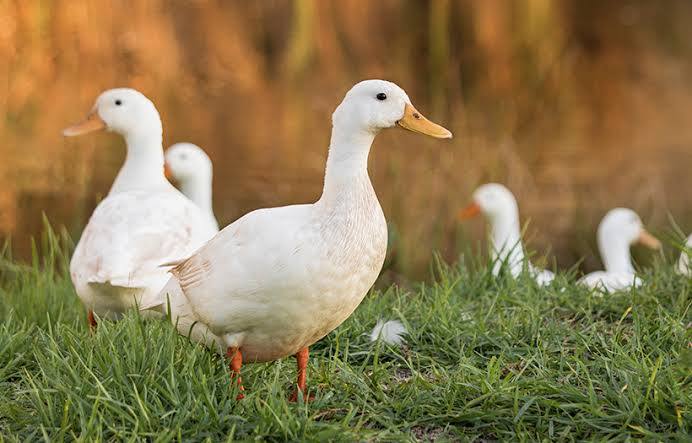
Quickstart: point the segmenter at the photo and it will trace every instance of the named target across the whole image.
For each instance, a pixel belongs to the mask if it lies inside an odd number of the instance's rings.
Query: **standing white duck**
[[[636,275],[631,259],[630,246],[636,243],[640,243],[652,249],[661,249],[661,242],[645,230],[640,218],[633,210],[624,208],[616,208],[611,210],[605,215],[598,228],[597,235],[598,248],[606,271],[600,271],[589,273],[580,279],[579,283],[602,292],[616,292],[639,286],[643,283]]]
[[[165,153],[165,172],[167,178],[176,184],[181,192],[205,212],[210,219],[210,223],[214,225],[218,232],[218,224],[213,212],[212,199],[212,185],[213,167],[210,157],[198,146],[191,143],[176,143],[168,148]]]
[[[172,269],[172,277],[157,297],[143,301],[142,308],[153,308],[165,313],[170,305],[172,321],[184,335],[189,331],[183,325],[199,325],[210,330],[227,352],[233,377],[240,384],[240,369],[243,362],[266,362],[294,355],[299,363],[297,388],[291,399],[296,401],[299,391],[306,393],[306,369],[308,358],[308,347],[332,331],[351,315],[376,280],[383,264],[387,243],[387,224],[367,172],[367,163],[371,145],[380,130],[398,126],[438,138],[451,138],[451,132],[427,120],[414,108],[405,92],[393,83],[381,80],[367,80],[354,85],[332,116],[333,125],[322,195],[316,203],[255,210],[225,228],[201,249]]]
[[[143,296],[157,294],[169,278],[161,264],[186,257],[214,235],[217,231],[204,212],[172,186],[164,176],[164,157],[162,145],[162,127],[159,115],[153,103],[141,93],[131,89],[122,88],[105,91],[97,99],[86,120],[62,131],[65,136],[73,136],[104,129],[118,133],[124,137],[127,145],[127,156],[106,198],[97,206],[81,236],[70,263],[71,277],[77,293],[87,309],[89,323],[92,328],[96,326],[95,313],[100,317],[116,319],[127,309],[136,305]]]
[[[503,185],[495,183],[490,183],[479,186],[473,193],[473,202],[459,212],[459,218],[464,220],[482,213],[490,225],[490,238],[491,256],[493,263],[492,274],[498,276],[503,266],[507,266],[511,275],[516,278],[524,271],[525,267],[532,277],[541,285],[551,284],[555,275],[549,271],[536,268],[526,259],[521,234],[518,205],[514,195]]]
[[[692,235],[690,235],[686,241],[685,247],[682,252],[678,264],[678,272],[681,274],[691,276],[692,274],[692,265],[690,262],[690,258],[692,255]]]

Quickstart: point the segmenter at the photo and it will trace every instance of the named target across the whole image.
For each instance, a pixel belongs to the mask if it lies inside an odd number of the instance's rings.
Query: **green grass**
[[[43,249],[44,261],[26,265],[17,264],[5,254],[0,269],[0,441],[73,440],[229,441],[236,439],[364,441],[405,441],[437,439],[441,441],[626,439],[689,440],[692,366],[690,316],[692,281],[675,274],[663,259],[643,276],[647,284],[638,291],[599,298],[574,285],[574,276],[560,276],[556,286],[541,290],[529,280],[493,279],[485,265],[437,266],[433,284],[373,291],[348,321],[312,348],[308,383],[317,400],[306,405],[286,402],[296,373],[294,359],[243,367],[247,399],[236,403],[225,360],[177,335],[167,322],[140,319],[134,312],[119,322],[102,322],[94,336],[86,328],[84,311],[75,295],[65,268],[68,244],[59,247],[54,236]],[[400,349],[371,343],[366,336],[378,318],[399,318],[410,330],[406,347]]]

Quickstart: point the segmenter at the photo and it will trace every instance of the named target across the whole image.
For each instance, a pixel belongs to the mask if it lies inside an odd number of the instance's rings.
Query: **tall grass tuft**
[[[662,258],[643,274],[644,287],[603,298],[575,285],[573,273],[560,274],[551,286],[541,289],[529,278],[492,277],[491,264],[474,255],[465,255],[458,265],[450,266],[438,257],[431,269],[433,283],[388,286],[373,292],[343,325],[311,348],[308,383],[316,398],[311,404],[286,402],[296,376],[294,359],[243,367],[246,399],[237,403],[224,359],[178,335],[169,323],[142,319],[134,311],[118,322],[102,321],[93,335],[87,329],[83,310],[71,288],[67,268],[70,240],[48,229],[31,264],[18,263],[6,254],[0,264],[0,434],[6,441],[73,440],[229,441],[254,439],[307,441],[526,440],[638,439],[679,441],[689,438],[692,368],[689,340],[692,280],[674,273],[672,258]],[[370,343],[369,333],[380,318],[400,320],[408,330],[405,346],[391,347],[380,341]]]

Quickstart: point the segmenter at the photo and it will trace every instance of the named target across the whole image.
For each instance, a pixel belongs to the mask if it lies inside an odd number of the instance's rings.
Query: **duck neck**
[[[195,179],[188,180],[180,183],[180,191],[201,209],[210,213],[212,213],[212,179],[211,175],[205,175],[203,176],[195,177]]]
[[[368,157],[371,146],[376,135],[365,131],[346,131],[334,126],[333,128],[327,161],[323,191],[322,195],[319,201],[329,206],[342,199],[344,195],[369,189],[372,190],[367,170]]]
[[[523,247],[521,241],[521,234],[517,210],[490,219],[490,224],[491,232],[490,236],[492,251],[492,257],[496,262],[507,263],[510,267],[513,273],[520,271],[523,265],[524,255]]]
[[[165,187],[168,183],[163,173],[164,159],[161,131],[149,133],[136,133],[124,135],[127,147],[126,159],[117,176],[111,188],[110,193],[114,193],[138,190],[150,190]]]
[[[602,236],[599,240],[599,248],[602,259],[604,263],[605,270],[608,272],[625,272],[634,273],[634,267],[631,260],[630,245],[626,239],[612,236]]]

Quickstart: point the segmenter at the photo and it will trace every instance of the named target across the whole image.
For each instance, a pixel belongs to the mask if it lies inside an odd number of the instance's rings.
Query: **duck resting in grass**
[[[463,220],[482,214],[486,219],[490,228],[490,238],[491,258],[493,262],[492,274],[496,276],[500,274],[502,267],[506,266],[512,276],[516,278],[526,270],[540,285],[546,285],[551,283],[555,276],[552,272],[534,267],[526,258],[521,236],[518,205],[514,195],[503,185],[495,183],[489,183],[480,186],[474,191],[471,204],[459,212],[459,218]]]
[[[218,228],[218,224],[213,212],[212,197],[212,185],[213,167],[210,157],[198,146],[191,143],[176,143],[168,148],[165,152],[165,161],[164,170],[167,178],[175,183],[181,192],[206,213],[209,218],[209,222]]]
[[[96,325],[95,315],[104,318],[117,319],[128,309],[139,303],[144,296],[157,295],[170,277],[162,264],[186,257],[212,237],[218,231],[205,212],[172,186],[164,176],[164,155],[162,145],[162,124],[154,104],[137,90],[122,88],[105,91],[97,99],[86,120],[62,131],[65,136],[75,136],[99,130],[112,131],[124,137],[127,148],[126,159],[105,199],[100,202],[89,219],[73,254],[70,265],[70,274],[77,293],[87,310],[89,324],[93,329]]]
[[[231,374],[242,390],[240,372],[243,362],[267,362],[293,355],[297,359],[298,373],[297,388],[290,399],[296,401],[299,392],[306,394],[306,371],[309,347],[340,325],[358,306],[377,278],[383,264],[387,245],[387,224],[367,171],[368,154],[375,137],[381,130],[397,126],[437,138],[449,138],[453,135],[446,129],[429,121],[415,109],[406,93],[394,83],[381,80],[367,80],[359,83],[350,90],[332,115],[332,129],[322,195],[316,203],[254,210],[228,226],[190,257],[177,263],[165,288],[157,295],[144,299],[141,308],[165,312],[170,308],[171,320],[182,334],[187,335],[191,329],[201,328],[215,340],[217,346],[225,350],[230,362]]]
[[[661,248],[661,242],[644,229],[641,219],[633,210],[624,208],[615,208],[608,212],[599,225],[597,233],[598,246],[605,270],[590,273],[580,279],[579,283],[598,291],[607,293],[621,291],[640,286],[642,282],[636,275],[631,259],[630,246],[638,242],[652,249],[657,250]]]

